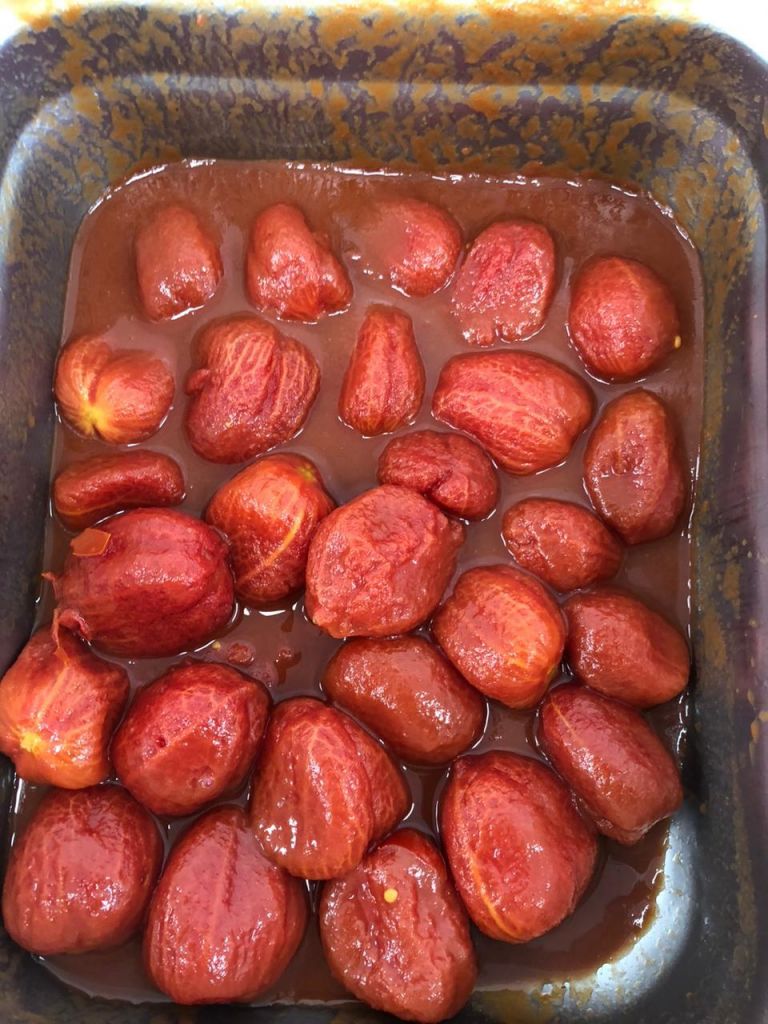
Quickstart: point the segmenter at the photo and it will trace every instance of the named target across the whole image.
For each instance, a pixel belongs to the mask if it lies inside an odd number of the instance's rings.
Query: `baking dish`
[[[478,993],[461,1020],[582,1020],[755,1023],[768,1019],[765,874],[768,814],[765,774],[766,596],[762,572],[768,516],[766,421],[766,66],[745,45],[686,16],[640,15],[613,5],[522,6],[516,12],[481,6],[468,15],[452,4],[417,13],[391,6],[363,15],[350,8],[189,8],[122,4],[51,12],[17,10],[0,49],[0,217],[0,598],[3,610],[0,668],[10,663],[29,633],[37,591],[53,422],[49,385],[59,334],[70,247],[80,219],[108,184],[158,161],[183,157],[349,161],[358,165],[569,175],[597,174],[647,189],[676,216],[700,251],[706,292],[704,428],[694,534],[693,634],[696,670],[693,748],[686,779],[691,796],[670,835],[665,883],[653,924],[631,950],[587,977],[534,976],[514,989]],[[376,1019],[361,1007],[293,1007],[180,1010],[93,1001],[65,989],[3,937],[0,1002],[5,1021],[145,1022],[247,1020],[319,1021]]]

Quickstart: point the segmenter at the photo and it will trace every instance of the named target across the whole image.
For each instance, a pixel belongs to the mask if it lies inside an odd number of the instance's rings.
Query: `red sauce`
[[[702,374],[702,288],[695,251],[674,221],[649,199],[605,182],[437,177],[420,174],[370,173],[275,163],[210,163],[173,165],[141,176],[110,191],[85,219],[74,246],[62,337],[107,330],[114,345],[148,349],[165,356],[176,374],[176,401],[161,431],[144,446],[173,455],[182,465],[188,486],[183,510],[199,515],[218,486],[240,468],[210,464],[194,454],[183,434],[184,380],[190,364],[191,340],[203,325],[225,314],[250,311],[244,285],[244,255],[249,225],[258,211],[277,200],[297,203],[314,228],[325,231],[350,272],[355,294],[349,311],[312,325],[284,324],[283,331],[310,346],[322,369],[321,392],[302,433],[284,448],[310,457],[320,468],[329,491],[340,504],[375,484],[377,458],[389,438],[364,439],[341,423],[336,410],[341,381],[363,312],[372,301],[393,304],[410,314],[427,374],[427,396],[413,429],[430,426],[429,399],[444,360],[467,349],[449,312],[449,289],[428,298],[408,298],[362,273],[354,224],[355,212],[384,196],[415,196],[438,203],[454,215],[468,240],[499,216],[521,215],[544,223],[554,234],[558,255],[558,286],[543,330],[520,348],[548,355],[581,373],[584,368],[569,343],[565,326],[570,280],[575,269],[595,253],[616,253],[646,262],[671,286],[681,314],[683,347],[642,385],[662,395],[678,416],[689,466],[695,468],[701,416]],[[616,957],[648,925],[661,881],[667,827],[659,825],[632,849],[604,841],[603,863],[587,895],[573,915],[548,935],[522,946],[509,946],[476,934],[480,963],[479,988],[513,986],[534,976],[549,980],[558,971],[572,978]],[[144,210],[162,202],[183,202],[198,212],[221,240],[225,279],[207,306],[171,322],[151,324],[140,313],[131,239]],[[300,601],[267,612],[243,612],[227,635],[198,653],[203,658],[223,661],[234,644],[233,660],[267,684],[276,701],[300,694],[316,694],[322,670],[338,644],[307,621]],[[686,525],[670,537],[629,550],[617,580],[689,630],[690,542]],[[469,527],[456,574],[472,565],[510,560],[500,538],[501,515],[514,501],[529,495],[565,497],[586,503],[581,474],[584,435],[565,464],[532,477],[502,476],[502,496],[493,516]],[[95,995],[138,1001],[165,1000],[148,984],[141,967],[138,939],[117,951],[48,958],[45,965],[65,982]],[[345,999],[344,993],[325,968],[314,921],[294,962],[263,1003]],[[496,748],[538,755],[530,740],[534,716],[492,704],[477,750]],[[445,769],[406,770],[415,803],[407,823],[434,832],[435,798],[444,782]],[[59,423],[56,430],[53,473],[74,461],[107,450],[101,442],[84,440]],[[684,749],[686,697],[650,713],[669,746]],[[59,570],[70,537],[52,517],[46,533],[45,568]],[[158,676],[176,658],[125,663],[135,687]],[[40,796],[35,787],[20,785],[11,830],[19,829]],[[610,385],[589,381],[599,406],[636,384]],[[39,624],[50,621],[53,596],[46,587],[39,606]],[[186,821],[165,822],[169,845]]]

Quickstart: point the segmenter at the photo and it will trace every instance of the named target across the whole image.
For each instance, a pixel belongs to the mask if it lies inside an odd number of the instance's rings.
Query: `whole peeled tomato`
[[[340,647],[326,668],[322,681],[323,688],[331,699],[342,706],[380,736],[396,754],[411,762],[431,764],[445,763],[467,749],[480,734],[485,718],[485,703],[436,649],[421,637],[407,636],[388,639],[352,639]]]
[[[538,737],[542,748],[554,767],[579,798],[581,804],[600,832],[626,845],[635,844],[657,822],[673,814],[682,802],[682,790],[678,770],[672,758],[660,740],[638,711],[576,684],[558,687],[546,696],[541,708]]]
[[[443,651],[465,679],[484,694],[512,708],[518,709],[534,707],[559,669],[565,642],[565,625],[560,609],[544,587],[536,579],[508,566],[494,565],[470,569],[460,576],[451,595],[437,612],[432,623],[432,632]]]
[[[452,310],[467,341],[475,345],[490,346],[497,340],[513,342],[528,338],[540,330],[546,317],[554,290],[556,263],[554,242],[550,233],[543,225],[523,219],[510,219],[493,223],[475,238],[457,275],[452,295]]]
[[[323,520],[311,541],[307,566],[306,611],[313,622],[334,637],[363,636],[386,636],[407,632],[422,623],[437,605],[454,570],[457,552],[463,541],[464,531],[460,525],[447,519],[437,508],[414,491],[401,487],[385,485],[366,492],[333,512]]]
[[[145,440],[158,431],[170,409],[174,394],[174,378],[165,362],[147,351],[114,350],[102,336],[84,335],[66,344],[59,357],[55,371],[54,394],[61,416],[75,431],[86,437],[95,437],[112,444],[129,444]]]
[[[175,654],[201,646],[226,625],[232,615],[234,600],[233,578],[227,563],[227,544],[211,527],[188,515],[170,509],[138,509],[105,520],[98,528],[89,528],[72,540],[62,574],[51,576],[58,605],[54,619],[59,625],[71,629],[107,653],[129,657],[157,657]]]
[[[569,791],[548,767],[534,760],[511,753],[494,751],[482,755],[459,758],[454,764],[440,804],[440,824],[444,850],[459,894],[477,928],[492,938],[514,943],[530,941],[552,929],[574,910],[593,875],[598,847],[593,832],[576,810]]]
[[[106,455],[99,455],[67,465],[55,478],[52,489],[52,498],[55,511],[64,526],[73,531],[79,531],[116,512],[138,507],[160,507],[178,505],[184,499],[185,488],[183,474],[178,464],[166,454],[144,450],[134,450]]]
[[[477,976],[477,967],[466,914],[449,879],[443,860],[434,843],[418,832],[408,829],[393,834],[365,857],[361,864],[341,879],[324,883],[319,908],[320,936],[330,971],[354,996],[370,1006],[406,1020],[433,1024],[453,1017],[469,999]]]
[[[186,382],[186,393],[191,396],[184,424],[190,443],[200,457],[218,463],[242,462],[292,438],[303,426],[319,390],[320,372],[314,356],[303,344],[282,334],[274,326],[256,317],[239,316],[215,322],[204,329],[196,344],[195,365]]]
[[[684,636],[661,615],[633,596],[610,587],[572,596],[563,607],[568,623],[567,658],[576,676],[593,689],[637,707],[646,708],[665,702],[679,695],[687,685],[690,668],[690,656]]]
[[[425,385],[425,371],[414,336],[411,319],[404,312],[385,306],[372,306],[366,311],[343,379],[339,402],[339,414],[342,421],[365,436],[373,436],[393,431],[414,420],[422,403]]]
[[[146,315],[152,320],[157,321],[168,319],[204,305],[215,293],[223,274],[223,265],[217,244],[194,212],[186,207],[174,204],[157,209],[140,225],[135,237],[136,273],[140,298]]]
[[[250,232],[246,262],[246,286],[251,302],[261,311],[273,314],[282,319],[313,322],[325,315],[345,309],[351,301],[352,289],[346,270],[331,250],[326,236],[312,230],[301,210],[291,204],[279,203],[266,208],[255,218]]]
[[[8,933],[20,947],[39,955],[85,952],[115,946],[130,938],[140,927],[162,862],[162,841],[156,824],[124,789],[107,785],[73,791],[53,790],[46,795],[21,836],[12,847],[3,889],[3,922]]]
[[[0,681],[0,750],[13,760],[18,776],[33,783],[54,785],[64,789],[81,789],[98,783],[110,776],[111,768],[108,753],[110,738],[127,702],[130,684],[126,672],[120,667],[97,658],[77,639],[64,629],[53,630],[46,628],[33,636]]]
[[[410,296],[422,297],[432,294],[445,286],[454,272],[461,251],[462,239],[460,228],[452,216],[434,204],[411,197],[384,199],[365,210],[360,222],[361,254],[363,265],[374,275],[388,279],[392,286]]]
[[[193,813],[219,797],[229,795],[242,786],[253,764],[269,713],[270,699],[262,684],[232,668],[215,663],[191,662],[171,669],[138,692],[113,739],[112,754],[117,776],[136,799],[154,813],[160,815],[185,815]]]
[[[497,503],[499,490],[498,478],[492,462],[479,446],[462,435],[422,429],[390,440],[379,459],[378,478],[380,483],[408,487],[422,494],[447,513],[471,520],[482,519],[489,515]]]
[[[283,600],[303,587],[309,544],[319,523],[336,505],[325,489],[317,467],[309,460],[296,454],[278,454],[265,457],[245,469],[220,487],[213,497],[205,513],[206,521],[224,534],[229,541],[237,596],[247,604],[257,606]]]
[[[680,344],[680,325],[674,300],[667,286],[655,272],[641,262],[616,256],[592,259],[582,268],[574,283],[568,319],[571,340],[590,372],[600,377],[617,380],[626,380],[640,376],[653,369]]]
[[[295,876],[312,879],[334,878],[343,875],[359,863],[371,842],[385,834],[407,813],[410,798],[400,771],[381,747],[346,715],[312,698],[295,698],[280,704],[270,718],[251,793],[250,820],[268,858]]]
[[[144,939],[144,960],[148,976],[159,989],[180,1005],[253,1000],[276,982],[294,956],[303,936],[308,916],[305,886],[266,859],[248,823],[246,814],[240,807],[220,807],[206,813],[176,842],[152,899]]]
[[[680,518],[686,499],[686,471],[674,422],[662,401],[648,391],[638,390],[620,396],[605,407],[588,441],[584,457],[585,484],[593,505],[607,523],[630,545],[650,541],[669,535]]]
[[[618,540],[591,511],[574,503],[546,498],[528,498],[507,509],[502,522],[502,535],[505,545],[520,566],[539,577],[556,590],[565,592],[585,587],[614,577],[621,563],[623,550]]]
[[[436,419],[470,435],[508,472],[520,475],[530,474],[557,465],[567,457],[574,443],[591,420],[593,407],[592,395],[585,383],[569,370],[542,356],[518,351],[496,352],[455,355],[442,369],[433,398],[432,411]]]

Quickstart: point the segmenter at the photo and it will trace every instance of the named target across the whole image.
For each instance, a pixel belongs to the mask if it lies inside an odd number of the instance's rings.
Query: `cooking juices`
[[[206,162],[175,165],[150,171],[109,192],[85,219],[74,247],[62,340],[103,333],[113,349],[136,349],[161,358],[171,368],[176,385],[171,407],[159,431],[141,446],[176,460],[183,472],[187,489],[181,510],[200,517],[216,491],[248,463],[222,464],[205,459],[190,446],[183,422],[189,400],[183,389],[192,365],[193,340],[212,322],[231,315],[254,315],[250,294],[281,312],[259,274],[259,252],[245,260],[252,221],[275,203],[295,203],[347,270],[331,267],[332,288],[323,299],[329,314],[314,324],[280,321],[269,311],[264,317],[307,349],[321,371],[319,393],[299,434],[278,449],[312,461],[337,506],[377,485],[377,462],[392,435],[364,437],[339,418],[339,394],[363,318],[371,306],[392,305],[409,316],[423,367],[424,398],[414,419],[397,436],[436,427],[429,405],[442,369],[452,356],[488,351],[466,343],[451,309],[452,283],[433,294],[418,294],[442,283],[461,241],[450,236],[427,277],[388,279],[369,245],[363,225],[367,211],[382,201],[425,200],[454,215],[466,243],[494,222],[520,216],[546,226],[554,239],[554,254],[542,240],[532,272],[554,260],[556,286],[540,330],[527,340],[491,349],[546,355],[585,380],[596,400],[595,415],[563,463],[525,477],[499,472],[501,494],[490,517],[467,520],[466,535],[447,594],[465,570],[491,564],[515,565],[502,540],[504,513],[524,498],[559,498],[590,507],[583,480],[583,459],[590,434],[605,405],[638,387],[637,380],[607,383],[589,375],[565,327],[576,274],[596,256],[615,254],[651,266],[675,296],[682,346],[643,379],[641,387],[662,398],[676,419],[692,493],[701,415],[702,375],[702,293],[695,252],[674,221],[647,198],[606,182],[442,177],[271,163]],[[660,883],[667,826],[661,822],[631,848],[602,839],[599,868],[575,912],[551,932],[519,946],[496,942],[473,930],[479,961],[478,989],[517,985],[558,974],[572,977],[618,955],[649,921]],[[196,652],[201,660],[234,664],[266,685],[275,703],[296,696],[323,696],[319,681],[340,643],[307,620],[303,594],[258,611],[241,608],[220,637]],[[136,282],[134,234],[151,209],[177,205],[193,210],[220,245],[220,256],[211,251],[206,305],[173,319],[149,320],[145,307],[167,316],[167,297],[143,281],[144,308]],[[674,531],[662,539],[627,547],[614,580],[687,632],[690,624],[689,499]],[[65,981],[93,994],[138,1001],[163,999],[142,971],[138,938],[115,950],[45,958],[46,966]],[[350,998],[325,966],[314,915],[298,953],[278,982],[258,1002],[337,1001]],[[534,740],[535,713],[491,702],[473,752],[504,751],[544,759]],[[404,770],[413,806],[404,823],[439,837],[436,802],[445,785],[447,766],[407,766]],[[687,699],[685,694],[648,712],[667,748],[682,760],[685,750]],[[52,475],[80,460],[114,451],[97,438],[83,438],[61,423],[57,424]],[[113,659],[127,670],[133,688],[162,676],[179,658]],[[45,569],[60,573],[72,534],[51,516],[46,533]],[[19,783],[10,828],[19,833],[41,797],[42,788]],[[478,307],[466,285],[460,297],[475,342],[489,340],[488,306]],[[588,366],[608,366],[585,328],[577,340]],[[191,819],[158,819],[168,847]],[[39,625],[49,623],[54,605],[51,588],[45,585],[39,607]],[[523,333],[535,332],[542,315],[539,307],[527,310]],[[349,423],[360,416],[349,396],[342,408]],[[589,324],[589,302],[584,298],[580,315]],[[504,529],[514,550],[514,522]],[[140,237],[139,244],[151,252],[153,239]],[[313,907],[317,900],[317,884],[309,885]],[[169,502],[178,488],[168,481]]]

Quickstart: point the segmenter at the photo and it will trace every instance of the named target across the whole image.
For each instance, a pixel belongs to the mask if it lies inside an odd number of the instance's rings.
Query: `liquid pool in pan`
[[[191,361],[191,341],[203,325],[226,314],[252,311],[245,293],[243,267],[248,228],[256,213],[277,200],[297,203],[315,229],[326,233],[350,272],[355,294],[349,310],[311,325],[285,323],[281,330],[309,346],[322,370],[321,390],[303,431],[281,450],[300,452],[315,461],[329,490],[339,505],[375,484],[376,462],[389,437],[364,439],[339,421],[336,410],[340,385],[364,310],[373,302],[393,304],[409,313],[426,369],[427,396],[412,430],[433,425],[428,403],[441,367],[450,356],[469,350],[449,312],[446,291],[427,298],[409,298],[363,272],[355,227],[358,212],[384,196],[407,195],[433,201],[453,213],[467,240],[498,217],[520,215],[544,223],[554,235],[558,257],[557,289],[543,330],[516,348],[547,355],[582,374],[584,368],[569,342],[565,325],[570,284],[574,271],[593,254],[617,253],[649,263],[671,287],[680,310],[683,346],[642,384],[665,399],[679,422],[686,461],[695,468],[701,417],[702,369],[702,293],[696,253],[676,223],[649,198],[605,182],[444,177],[266,163],[211,162],[174,165],[153,170],[110,191],[86,217],[74,246],[62,339],[105,330],[114,346],[154,350],[168,361],[176,376],[176,402],[161,430],[145,446],[174,456],[182,465],[188,486],[182,509],[198,516],[218,486],[240,468],[206,462],[194,453],[183,435],[184,380]],[[667,825],[661,823],[633,848],[602,840],[602,862],[585,897],[573,915],[545,937],[517,947],[493,941],[474,931],[480,964],[479,989],[512,986],[532,973],[578,975],[614,957],[648,925],[660,884]],[[140,309],[135,283],[132,244],[133,231],[148,208],[172,202],[188,203],[220,237],[225,279],[208,305],[168,323],[150,324]],[[247,643],[255,658],[246,670],[267,684],[275,700],[320,693],[318,678],[338,643],[307,622],[301,600],[264,611],[242,611],[227,635],[198,653],[205,659],[225,661],[231,643]],[[667,538],[628,550],[617,580],[689,632],[690,556],[687,513],[678,530]],[[501,498],[491,518],[469,526],[455,575],[473,565],[511,561],[500,538],[500,515],[515,501],[526,495],[567,497],[587,504],[580,472],[588,429],[564,464],[531,477],[501,476]],[[138,1001],[163,999],[143,976],[138,939],[115,951],[46,958],[45,965],[61,979],[89,993]],[[277,985],[260,1003],[349,999],[325,968],[314,921],[295,959]],[[490,704],[485,730],[475,750],[502,749],[540,756],[532,743],[533,714]],[[406,769],[414,806],[406,823],[435,832],[434,806],[446,769]],[[684,759],[687,697],[653,710],[649,716],[670,748]],[[108,450],[104,444],[80,438],[59,423],[56,434],[52,474],[73,461]],[[45,568],[60,569],[70,536],[50,517],[46,533]],[[9,832],[20,830],[41,796],[41,788],[19,784]],[[152,680],[178,658],[127,662],[134,687]],[[598,408],[638,383],[608,385],[590,379]],[[50,621],[53,595],[46,586],[39,604],[38,626]],[[163,822],[169,845],[188,821]]]

